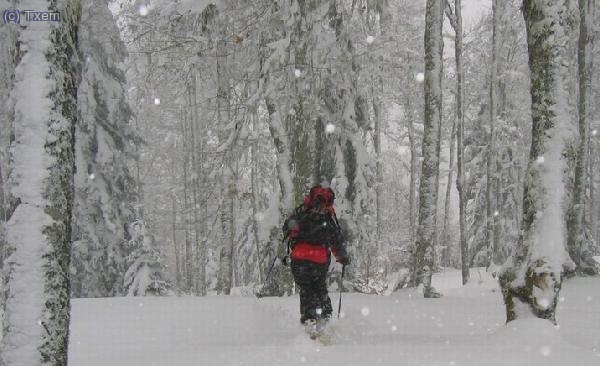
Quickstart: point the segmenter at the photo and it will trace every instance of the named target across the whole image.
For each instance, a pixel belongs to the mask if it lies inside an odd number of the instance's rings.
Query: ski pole
[[[342,295],[343,279],[345,271],[345,265],[343,265],[340,279],[339,290],[339,297],[338,312],[337,317],[338,319],[340,318],[342,299]]]
[[[278,258],[276,254],[275,254],[271,263],[264,282],[265,285],[268,281],[273,270],[274,269],[277,258]],[[285,237],[281,239],[280,245],[282,245],[286,238]],[[288,253],[289,251],[289,242],[288,244]],[[284,264],[285,266],[285,263]]]
[[[269,269],[266,277],[259,290],[256,291],[255,294],[258,298],[264,297],[265,296],[264,292],[265,288],[267,285],[276,263],[277,257],[278,256],[274,256]]]
[[[276,254],[275,256],[274,256],[269,269],[266,277],[264,282],[265,284],[267,283],[274,268],[277,258]]]

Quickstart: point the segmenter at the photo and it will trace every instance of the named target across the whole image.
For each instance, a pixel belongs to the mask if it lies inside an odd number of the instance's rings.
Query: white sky
[[[463,29],[463,33],[468,33],[471,27],[479,21],[487,12],[491,12],[491,0],[463,0],[462,3]],[[444,26],[444,58],[454,58],[454,43],[453,39],[448,38],[447,35],[453,35],[454,33],[447,19],[445,19]]]
[[[475,22],[486,12],[491,11],[491,0],[463,0],[462,12],[463,18],[463,26],[465,30],[468,30],[472,25]]]

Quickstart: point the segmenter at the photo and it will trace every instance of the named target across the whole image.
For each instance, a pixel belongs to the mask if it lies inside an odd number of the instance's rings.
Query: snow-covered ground
[[[284,298],[216,297],[195,298],[190,297],[78,299],[73,301],[69,366],[141,365],[172,366],[184,365],[205,366],[321,365],[331,366],[420,365],[427,366],[557,365],[600,366],[600,278],[580,278],[564,282],[558,313],[558,327],[539,319],[520,320],[505,325],[502,298],[495,282],[483,271],[473,270],[471,284],[461,288],[459,272],[451,271],[435,276],[434,285],[445,294],[441,299],[424,299],[411,290],[404,290],[389,296],[374,296],[344,293],[342,300],[343,318],[332,322],[333,344],[324,345],[308,339],[298,320],[298,296]],[[338,294],[332,293],[331,297],[337,310]]]

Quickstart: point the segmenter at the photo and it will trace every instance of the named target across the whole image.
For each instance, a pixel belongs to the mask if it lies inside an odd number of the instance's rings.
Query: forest
[[[333,260],[327,285],[352,296],[384,297],[413,290],[422,299],[437,299],[446,296],[433,278],[455,270],[466,289],[483,270],[499,291],[503,324],[532,316],[556,325],[563,283],[574,279],[597,284],[600,266],[600,47],[594,46],[600,23],[598,4],[593,0],[218,0],[2,0],[0,8],[0,188],[0,365],[67,365],[72,305],[83,306],[93,299],[131,297],[252,299],[297,296],[298,290],[285,259],[290,254],[281,226],[315,184],[335,191],[335,209],[351,261],[342,274]],[[42,21],[15,17],[27,9],[60,16],[59,21]],[[600,356],[600,337],[594,349]]]

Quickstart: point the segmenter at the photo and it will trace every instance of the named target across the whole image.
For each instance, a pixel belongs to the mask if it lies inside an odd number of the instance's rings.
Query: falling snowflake
[[[299,78],[300,77],[302,76],[302,71],[299,69],[295,69],[294,72],[295,77]]]
[[[370,35],[368,36],[367,36],[366,40],[368,44],[370,44],[374,42],[375,39],[376,38]]]
[[[499,214],[499,212],[498,211],[494,211],[493,215],[495,216],[493,217],[497,217]]]
[[[391,327],[391,331],[394,332],[398,331],[397,330],[397,326],[395,325],[394,325]]]
[[[363,307],[361,310],[362,315],[364,316],[368,316],[370,312],[369,308],[367,307]]]
[[[89,179],[92,180],[96,179],[95,178],[95,174],[93,173],[92,173],[89,175]]]
[[[545,159],[544,160],[544,156],[538,156],[536,162],[539,164],[543,164]]]
[[[424,80],[424,73],[418,73],[415,75],[415,79],[418,83],[422,83]]]
[[[149,8],[145,5],[140,5],[139,9],[139,14],[142,16],[147,16],[149,12]]]
[[[155,98],[154,100],[154,104],[156,105],[160,105],[160,100],[159,98]]]
[[[336,128],[332,123],[328,123],[325,128],[325,132],[328,134],[334,133]]]
[[[591,133],[592,136],[596,136],[598,132],[595,128]]]

